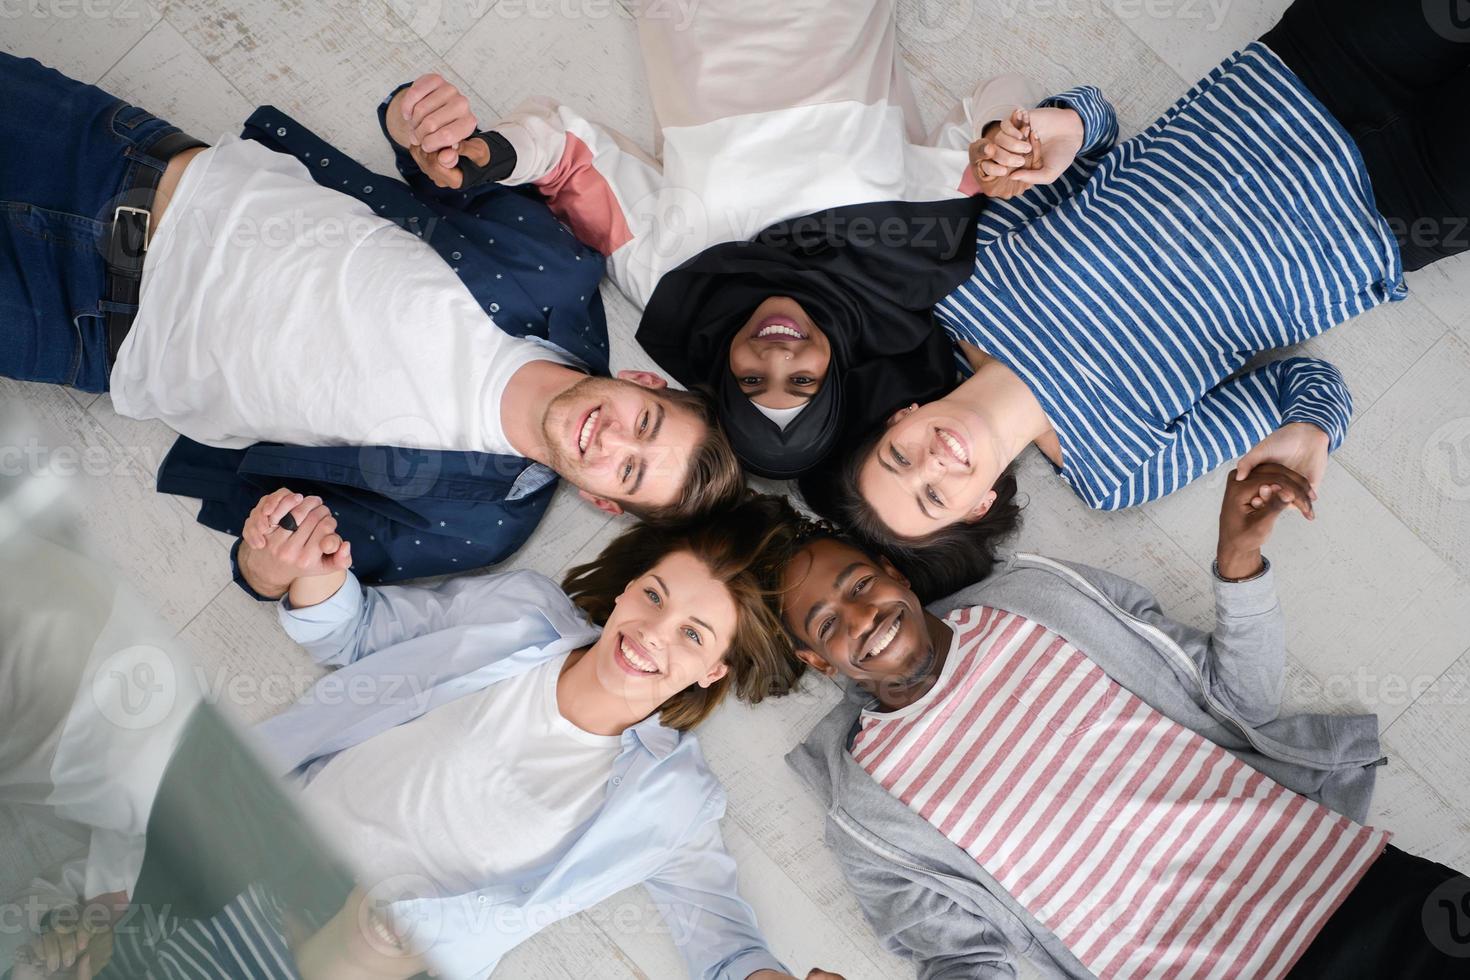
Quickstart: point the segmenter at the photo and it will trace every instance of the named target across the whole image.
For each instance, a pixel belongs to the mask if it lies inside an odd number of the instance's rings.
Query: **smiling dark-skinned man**
[[[1426,930],[1422,917],[1440,892],[1467,893],[1470,879],[1388,845],[1389,833],[1364,825],[1380,755],[1375,715],[1280,715],[1285,657],[1284,619],[1262,546],[1286,509],[1314,517],[1306,480],[1273,463],[1226,484],[1214,575],[1216,625],[1210,633],[1170,620],[1147,589],[1104,571],[1037,556],[1018,555],[991,577],[925,609],[898,568],[827,529],[809,535],[786,566],[781,614],[802,662],[843,684],[849,694],[786,759],[827,808],[826,837],[873,928],[890,951],[912,959],[922,979],[1013,977],[1019,955],[1047,977],[1211,976],[1306,977],[1461,975],[1465,963]]]

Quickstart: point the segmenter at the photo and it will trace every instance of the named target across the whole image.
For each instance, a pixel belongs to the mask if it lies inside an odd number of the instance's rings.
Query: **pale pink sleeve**
[[[660,194],[664,178],[660,165],[626,137],[549,100],[537,98],[526,101],[507,117],[485,128],[498,132],[516,149],[516,166],[502,184],[532,184],[542,192],[553,212],[567,224],[580,240],[610,257],[627,248],[641,232],[639,214],[648,210],[638,206]]]

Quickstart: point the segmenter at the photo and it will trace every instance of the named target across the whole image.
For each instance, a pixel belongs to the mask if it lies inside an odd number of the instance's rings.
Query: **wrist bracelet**
[[[479,130],[467,139],[482,139],[489,152],[489,160],[486,166],[479,165],[462,153],[458,165],[462,175],[461,191],[489,183],[496,183],[509,177],[516,166],[517,156],[513,146],[499,132]]]
[[[1271,566],[1269,559],[1262,555],[1261,560],[1262,566],[1258,572],[1243,578],[1227,578],[1221,573],[1217,559],[1212,562],[1212,571],[1217,580],[1231,584],[1235,584],[1253,581],[1262,577],[1270,570]]]

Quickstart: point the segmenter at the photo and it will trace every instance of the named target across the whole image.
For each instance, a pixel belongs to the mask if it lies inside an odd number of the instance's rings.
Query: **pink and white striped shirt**
[[[895,712],[864,712],[851,754],[874,779],[966,851],[1096,975],[1111,978],[1249,977],[1258,980],[1283,976],[1388,842],[1388,833],[1364,827],[1280,785],[1213,743],[1159,713],[1117,683],[1063,637],[1024,617],[982,606],[955,610],[946,620],[956,635],[939,682],[923,699]]]

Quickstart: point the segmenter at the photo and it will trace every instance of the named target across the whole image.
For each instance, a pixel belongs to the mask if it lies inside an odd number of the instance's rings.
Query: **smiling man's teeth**
[[[646,658],[639,655],[624,639],[619,646],[624,657],[637,669],[646,673],[656,673],[658,669],[656,664]]]
[[[805,339],[805,335],[793,328],[782,324],[770,324],[760,329],[757,335],[758,338],[764,338],[769,336],[778,335],[789,336],[796,339]]]
[[[876,656],[882,653],[898,634],[901,622],[901,617],[897,617],[889,629],[877,637],[869,649],[868,657]]]
[[[578,440],[579,451],[586,453],[595,424],[600,415],[600,409],[594,409],[589,415],[580,432]]]
[[[969,458],[962,445],[957,439],[946,432],[941,430],[938,434],[939,438],[949,449],[962,464],[969,465]]]

